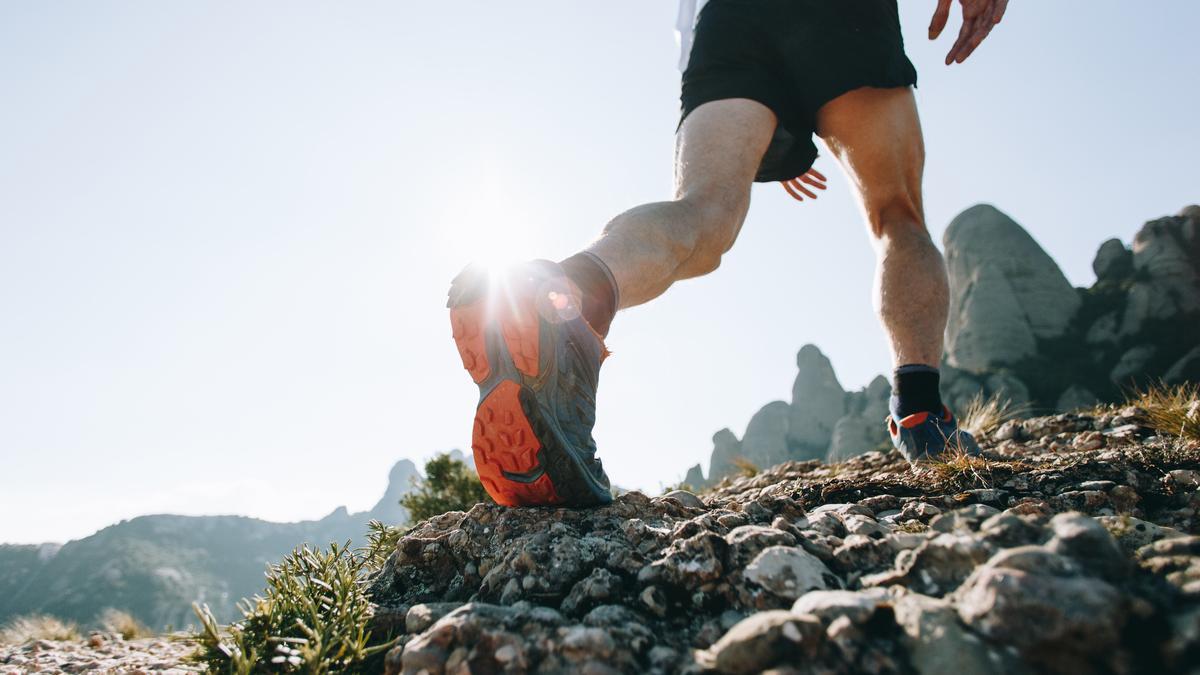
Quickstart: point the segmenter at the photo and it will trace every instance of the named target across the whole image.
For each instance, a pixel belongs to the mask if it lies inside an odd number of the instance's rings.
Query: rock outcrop
[[[883,422],[888,414],[891,386],[886,377],[878,376],[863,390],[847,394],[846,414],[837,423],[828,450],[822,458],[831,463],[844,460],[871,449],[879,448],[888,442],[888,436]]]
[[[1098,281],[1089,289],[1073,289],[1054,261],[1019,224],[992,206],[978,204],[956,217],[945,233],[944,242],[951,292],[950,319],[941,371],[943,397],[952,408],[963,412],[974,399],[997,397],[1030,412],[1067,411],[1120,400],[1127,388],[1161,380],[1171,385],[1200,380],[1200,207],[1188,207],[1178,216],[1149,221],[1136,235],[1131,249],[1115,238],[1102,243],[1093,264]],[[863,390],[847,392],[839,382],[831,363],[815,345],[804,345],[797,357],[798,370],[784,422],[785,403],[773,402],[756,414],[741,442],[726,428],[713,451],[707,479],[698,467],[689,472],[687,483],[697,488],[736,474],[735,456],[762,468],[786,459],[840,461],[887,444],[883,423],[891,385],[880,375]]]
[[[1017,224],[992,207],[977,206],[957,217],[944,238],[952,293],[951,320],[948,329],[943,379],[952,404],[962,406],[973,395],[999,392],[1036,410],[1063,409],[1089,399],[1110,402],[1118,400],[1125,389],[1163,380],[1170,384],[1200,381],[1200,207],[1187,207],[1178,215],[1147,222],[1135,235],[1131,250],[1115,238],[1102,243],[1092,264],[1098,280],[1091,288],[1070,289],[1055,264]]]
[[[730,429],[726,428],[717,432],[713,437],[713,448],[710,461],[710,474],[727,475],[733,475],[738,471],[737,462],[743,456],[740,442]],[[695,488],[702,487],[706,482],[701,472],[697,483],[693,484],[689,481],[689,485]],[[695,479],[696,475],[689,473]]]
[[[822,457],[830,444],[836,424],[845,412],[845,393],[837,378],[831,363],[815,345],[806,345],[798,352],[796,362],[798,371],[793,386],[787,440],[789,446],[806,455],[805,459]]]
[[[867,453],[832,467],[817,461],[788,462],[698,496],[677,492],[654,499],[633,491],[600,509],[506,508],[487,504],[424,521],[403,537],[367,591],[377,606],[373,628],[399,636],[385,663],[388,673],[452,672],[733,673],[831,673],[1188,672],[1200,659],[1200,444],[1162,436],[1140,426],[1141,412],[1134,409],[1091,416],[1068,414],[1012,422],[982,441],[986,456],[974,462],[940,465],[913,472],[895,451]]]
[[[740,444],[741,454],[757,466],[771,466],[788,460],[790,456],[789,448],[787,440],[790,432],[789,422],[792,409],[788,404],[782,401],[776,401],[766,405],[752,416]]]
[[[946,359],[951,366],[974,372],[979,372],[1019,361],[1037,352],[1037,340],[1057,337],[1063,334],[1082,304],[1081,299],[1053,260],[1020,225],[991,205],[976,205],[957,216],[946,230],[943,239],[947,269],[951,281],[950,320],[946,333]]]
[[[887,440],[882,420],[886,414],[890,387],[886,378],[878,377],[864,390],[848,392],[842,388],[827,357],[815,345],[804,345],[797,355],[797,374],[794,382],[792,402],[775,401],[760,409],[752,418],[741,441],[727,428],[715,434],[707,479],[698,465],[690,469],[684,483],[697,488],[714,484],[739,472],[738,461],[765,468],[784,461],[850,457],[880,445]]]

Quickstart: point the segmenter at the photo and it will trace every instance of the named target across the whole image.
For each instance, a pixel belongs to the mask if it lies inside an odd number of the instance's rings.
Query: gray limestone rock
[[[978,205],[967,210],[955,218],[945,233],[944,242],[951,289],[951,320],[947,332],[947,356],[952,365],[976,372],[1016,362],[1036,352],[1037,339],[1056,337],[1064,332],[1081,304],[1080,297],[1053,260],[1028,233],[1010,218],[992,206]]]
[[[995,548],[986,542],[968,535],[944,533],[924,542],[913,551],[903,551],[896,557],[894,570],[864,577],[862,581],[864,586],[882,586],[898,584],[923,594],[940,597],[956,589],[972,572],[976,567],[988,559]]]
[[[837,578],[820,559],[801,548],[792,546],[773,546],[762,550],[746,568],[744,572],[745,578],[777,596],[792,600],[797,598],[811,590],[821,590],[839,585]]]
[[[832,438],[834,427],[845,411],[846,393],[838,381],[831,363],[815,345],[806,345],[797,353],[797,365],[798,371],[793,387],[787,433],[788,445],[809,451],[813,456],[800,458],[823,458]]]
[[[847,616],[855,623],[862,623],[871,618],[878,608],[889,602],[889,595],[884,589],[870,588],[860,591],[836,590],[814,590],[800,596],[792,606],[792,612],[801,615],[813,615],[827,623],[838,617]]]
[[[883,421],[889,412],[889,397],[891,393],[891,386],[886,377],[877,376],[862,390],[850,393],[846,397],[846,415],[839,419],[835,425],[825,461],[831,463],[841,461],[868,451],[878,449],[888,441],[888,435]]]
[[[696,464],[689,468],[683,481],[684,484],[692,489],[700,489],[706,486],[707,482],[704,476],[702,468],[700,464]]]
[[[1092,264],[1093,270],[1099,280],[1113,281],[1122,279],[1130,275],[1133,271],[1133,254],[1120,239],[1113,238],[1103,242],[1099,248]]]
[[[725,477],[735,474],[737,470],[734,460],[742,456],[741,444],[735,435],[726,427],[715,433],[712,440],[714,445],[710,459],[708,483],[715,484]]]
[[[728,545],[727,560],[730,569],[743,567],[756,558],[761,551],[772,546],[789,546],[797,542],[793,535],[775,528],[756,525],[743,525],[730,531],[725,538]]]
[[[1009,401],[1014,406],[1019,408],[1029,403],[1031,398],[1027,386],[1016,376],[1006,372],[998,372],[989,375],[985,381],[985,391],[987,396]]]
[[[1200,312],[1200,223],[1193,219],[1178,216],[1158,219],[1145,224],[1135,236],[1133,244],[1133,263],[1138,279],[1129,290],[1126,310],[1120,330],[1120,336],[1133,336],[1140,332],[1145,322],[1155,319],[1167,319],[1183,314]]]
[[[1085,335],[1085,342],[1091,346],[1105,346],[1114,344],[1117,340],[1119,325],[1117,311],[1111,311],[1096,319],[1088,329]]]
[[[1147,363],[1155,356],[1156,348],[1152,345],[1140,345],[1127,350],[1121,357],[1110,373],[1109,378],[1113,383],[1123,386],[1128,386],[1132,380],[1145,375]]]
[[[587,577],[576,583],[562,603],[560,608],[567,616],[578,616],[586,613],[593,608],[616,600],[622,593],[622,582],[621,578],[604,568],[597,568]]]
[[[974,399],[979,398],[986,400],[993,397],[1008,401],[1019,409],[1031,402],[1031,395],[1026,384],[1015,375],[1007,370],[997,370],[990,372],[974,374],[944,362],[941,366],[941,389],[944,402],[954,411],[966,411]]]
[[[971,532],[979,529],[982,523],[999,513],[999,509],[982,504],[975,504],[937,515],[928,523],[931,530],[944,533],[957,532]]]
[[[419,479],[421,474],[412,460],[405,459],[397,462],[389,472],[388,486],[384,494],[370,512],[370,517],[388,524],[405,522],[408,518],[407,510],[400,506],[399,501],[401,497],[413,489],[414,480]],[[455,449],[454,453],[460,452]]]
[[[993,674],[998,675],[1016,672],[1020,665],[1012,663],[1011,658],[987,644],[963,627],[952,604],[947,601],[913,593],[906,593],[896,598],[892,604],[895,620],[903,634],[901,641],[908,652],[911,665],[920,675],[974,675]]]
[[[725,570],[723,564],[728,546],[724,538],[710,531],[703,531],[691,537],[673,542],[663,557],[653,563],[652,567],[659,568],[663,579],[669,583],[682,588],[688,589],[719,578]]]
[[[460,603],[433,602],[435,603],[422,603],[412,606],[406,614],[405,623],[407,632],[414,634],[423,632],[436,621],[460,606]]]
[[[697,654],[697,660],[701,665],[720,673],[734,675],[756,673],[782,661],[812,657],[822,641],[823,629],[816,617],[797,615],[785,610],[758,612],[736,624],[708,649]]]
[[[1078,410],[1089,409],[1099,403],[1099,398],[1088,389],[1078,384],[1074,384],[1064,391],[1059,397],[1056,404],[1056,409],[1061,412],[1072,412]]]
[[[994,642],[1014,646],[1025,660],[1038,669],[1056,672],[1089,672],[1095,670],[1094,664],[1107,662],[1119,642],[1127,613],[1120,592],[1103,580],[1079,575],[1079,567],[1065,558],[1035,546],[1004,551],[975,571],[955,594],[959,617],[969,628]]]
[[[1182,384],[1188,382],[1200,382],[1200,345],[1197,345],[1177,360],[1167,371],[1163,377],[1164,382],[1168,384]]]
[[[703,502],[695,493],[685,490],[680,489],[670,491],[664,494],[661,498],[668,499],[673,499],[682,505],[691,508],[702,509],[706,508]]]
[[[776,401],[766,405],[752,416],[741,442],[741,450],[743,458],[760,468],[770,467],[790,459],[787,440],[791,413],[790,405],[782,401]]]
[[[862,415],[853,415],[840,418],[834,428],[830,445],[824,461],[831,463],[840,462],[873,449],[886,439],[886,433],[882,415],[877,419],[872,419]]]
[[[1048,550],[1074,559],[1089,573],[1111,581],[1118,581],[1129,573],[1129,560],[1112,536],[1100,521],[1079,513],[1063,513],[1053,517],[1049,523],[1054,535],[1045,545]]]
[[[897,554],[891,540],[882,537],[873,538],[860,534],[851,534],[844,539],[842,545],[835,550],[833,564],[834,568],[851,579],[890,567]]]
[[[1121,547],[1128,553],[1132,553],[1143,547],[1161,540],[1188,536],[1179,530],[1128,516],[1101,516],[1096,518],[1113,536]]]

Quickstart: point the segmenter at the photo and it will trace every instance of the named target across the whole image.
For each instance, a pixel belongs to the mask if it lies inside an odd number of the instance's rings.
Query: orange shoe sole
[[[509,506],[561,504],[562,500],[538,457],[543,448],[521,401],[522,385],[514,379],[504,378],[479,402],[473,424],[472,445],[476,471],[486,491],[499,504]],[[505,369],[505,364],[492,363],[489,358],[485,327],[487,302],[481,299],[470,304],[451,308],[451,321],[454,339],[464,366],[476,384],[482,385],[495,371]],[[512,366],[524,376],[536,377],[538,373],[538,314],[531,301],[513,308],[505,308],[500,320],[500,334],[512,359]]]

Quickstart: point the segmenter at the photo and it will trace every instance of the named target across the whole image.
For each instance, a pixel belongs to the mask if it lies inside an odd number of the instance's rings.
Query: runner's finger
[[[933,16],[928,31],[928,35],[929,39],[936,39],[941,33],[947,24],[953,0],[939,0]]]
[[[974,30],[973,21],[964,20],[962,27],[956,41],[947,55],[945,63],[949,65],[957,60],[957,55],[965,44]]]
[[[998,24],[1000,23],[1006,11],[1008,0],[997,0],[997,1],[993,10],[993,23]]]
[[[977,22],[978,26],[960,52],[957,56],[958,63],[965,61],[975,50],[987,36],[994,25],[989,19],[982,19]]]
[[[790,181],[784,181],[783,184],[791,196],[799,201],[804,201],[803,195],[811,199],[815,199],[816,195],[802,186],[796,181],[794,179]]]
[[[977,17],[968,24],[964,24],[965,34],[961,34],[953,49],[954,57],[954,61],[961,64],[965,59],[972,40],[978,31],[980,24],[985,22],[985,21]],[[986,21],[990,26],[990,19]]]
[[[800,181],[794,178],[791,183],[794,188],[806,196],[810,199],[816,199],[817,195],[802,185]]]
[[[807,173],[812,175],[821,181],[827,182],[826,178],[822,173],[815,169],[810,169]]]
[[[798,179],[818,189],[823,190],[827,189],[827,187],[823,180],[819,180],[807,174],[803,175]]]
[[[970,43],[966,52],[961,58],[964,60],[969,57],[991,33],[995,25],[990,19],[984,17],[979,20],[980,27]]]

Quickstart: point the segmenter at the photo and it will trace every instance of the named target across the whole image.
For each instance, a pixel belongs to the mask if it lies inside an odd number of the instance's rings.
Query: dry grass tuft
[[[975,436],[985,436],[990,434],[1000,427],[1003,423],[1021,416],[1028,412],[1028,405],[1016,405],[1009,399],[994,395],[986,398],[980,393],[974,396],[960,418],[960,426]]]
[[[121,610],[109,608],[102,613],[99,620],[100,628],[106,632],[120,634],[124,640],[130,640],[151,637],[156,634],[129,613]]]
[[[748,478],[756,475],[760,472],[760,468],[752,462],[741,456],[732,458],[732,462],[737,469],[739,476]]]
[[[80,635],[77,626],[74,622],[65,622],[55,617],[47,615],[29,615],[12,619],[0,629],[0,644],[21,644],[35,640],[67,641],[79,639]]]
[[[992,466],[984,457],[970,455],[961,448],[948,447],[939,459],[929,462],[927,466],[939,480],[946,483],[979,485],[984,488],[992,488]]]
[[[1144,390],[1135,390],[1129,398],[1128,403],[1145,411],[1145,422],[1161,434],[1176,436],[1186,440],[1200,440],[1200,385],[1190,384],[1171,386],[1161,384],[1152,386]]]

